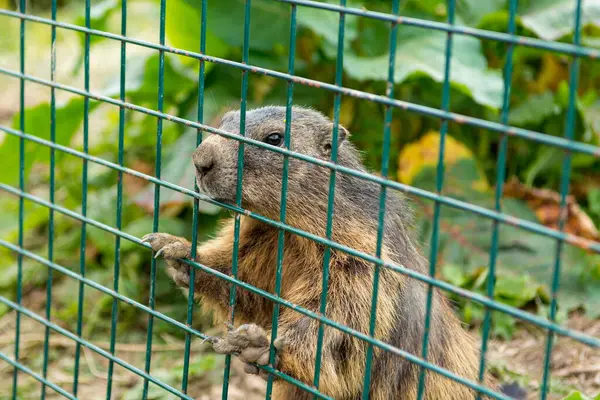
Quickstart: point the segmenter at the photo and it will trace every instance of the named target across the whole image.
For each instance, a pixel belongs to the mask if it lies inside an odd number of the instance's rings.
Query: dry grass
[[[73,341],[57,333],[51,333],[49,344],[49,363],[47,379],[70,393],[72,393],[75,346]],[[104,398],[106,390],[107,380],[108,360],[90,349],[82,346],[78,397],[82,399]],[[177,375],[178,368],[183,364],[184,342],[164,336],[161,344],[156,339],[152,349],[152,367],[151,374],[161,381],[171,379],[168,384],[179,389],[181,384],[179,379],[173,380],[173,376]],[[42,357],[44,340],[44,330],[40,324],[24,316],[21,320],[20,351],[20,361],[35,372],[41,374]],[[196,399],[220,399],[222,391],[222,357],[218,355],[214,369],[190,376],[188,394]],[[229,398],[233,400],[252,400],[264,397],[264,382],[257,377],[245,375],[242,364],[234,358],[232,368],[229,391]],[[116,365],[113,377],[113,399],[136,399],[142,380],[137,374]],[[146,343],[123,343],[124,337],[118,335],[115,353],[117,357],[139,369],[143,369],[146,351]],[[0,319],[0,351],[12,358],[14,350],[15,320],[14,312],[10,312]],[[19,395],[24,399],[39,398],[41,386],[35,379],[24,373],[19,373]],[[8,383],[0,386],[0,399],[10,398],[13,369],[8,363],[0,362],[0,380]],[[210,354],[210,346],[200,340],[192,340],[191,361]],[[109,352],[109,342],[92,340],[93,344]],[[47,399],[63,399],[63,397],[49,388],[47,392]],[[160,393],[160,399],[177,398],[164,396],[167,392],[160,390],[155,391],[151,389],[151,393]]]
[[[527,388],[529,399],[539,398],[539,387],[542,377],[546,336],[542,330],[521,328],[511,341],[491,341],[488,362],[507,381],[515,379]],[[571,390],[576,389],[592,396],[600,392],[600,350],[591,348],[570,339],[560,337],[556,340],[552,356],[552,392],[549,399],[559,399]],[[81,357],[79,398],[90,399],[104,397],[107,381],[108,360],[85,347]],[[50,360],[47,378],[71,393],[72,387],[74,351],[73,341],[58,334],[52,334],[50,341]],[[168,371],[176,371],[183,363],[184,342],[162,335],[160,340],[154,340],[152,359],[152,374],[162,380]],[[42,326],[24,316],[21,329],[21,361],[39,374],[41,366],[44,336]],[[259,378],[244,374],[242,364],[234,358],[229,389],[229,398],[233,400],[256,400],[264,398],[265,383]],[[220,399],[222,392],[222,358],[218,356],[216,366],[211,370],[193,374],[190,378],[189,395],[197,399],[205,400]],[[120,399],[137,398],[142,380],[139,376],[123,368],[118,367],[114,369],[113,398]],[[117,337],[116,355],[133,366],[143,369],[146,349],[145,343],[126,343],[126,335]],[[0,321],[0,351],[12,356],[14,348],[14,313],[7,313]],[[566,324],[571,328],[593,336],[600,336],[600,320],[592,321],[576,314]],[[24,399],[39,397],[40,383],[22,373],[19,379],[20,392]],[[195,339],[192,343],[192,361],[212,354],[209,345]],[[0,381],[11,382],[12,369],[7,363],[0,363]],[[0,385],[0,399],[10,396],[10,385]],[[105,341],[92,341],[97,346],[108,351],[109,343]],[[49,388],[48,399],[63,398]],[[177,380],[168,383],[178,388],[181,381]],[[167,399],[162,391],[162,396],[153,398]]]
[[[575,388],[590,396],[594,396],[600,393],[600,349],[590,347],[568,338],[560,336],[556,336],[551,358],[552,394],[549,399],[561,399],[561,393],[567,392]],[[511,341],[493,341],[490,350],[488,360],[508,374],[515,374],[520,377],[523,383],[527,384],[528,399],[534,399],[539,398],[539,387],[542,382],[547,334],[539,328],[523,329],[518,330]],[[594,337],[600,337],[600,320],[591,320],[579,315],[573,315],[566,324],[569,328]]]

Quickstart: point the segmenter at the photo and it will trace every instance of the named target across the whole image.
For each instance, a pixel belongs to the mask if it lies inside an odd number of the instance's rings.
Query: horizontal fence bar
[[[438,374],[469,387],[476,391],[492,397],[496,399],[507,400],[511,399],[501,394],[493,391],[488,388],[477,383],[462,377],[446,369],[430,363],[408,352],[395,347],[330,319],[319,314],[292,303],[230,276],[193,261],[187,259],[182,261],[191,266],[200,269],[235,285],[243,288],[270,300],[300,313],[312,319],[317,320],[331,327],[363,341],[378,347],[383,350],[397,355]]]
[[[0,350],[0,360],[2,360],[13,366],[15,368],[23,372],[32,377],[38,381],[43,385],[52,389],[66,398],[73,400],[77,400],[77,398],[52,382],[36,373],[21,363],[14,360],[10,358],[2,352]]]
[[[127,363],[90,342],[80,338],[71,332],[52,323],[46,320],[34,312],[11,301],[4,296],[0,296],[0,302],[6,305],[14,310],[30,317],[36,321],[53,330],[106,358],[120,365],[124,368],[172,393],[173,394],[183,399],[195,400],[184,394],[137,368]],[[290,383],[302,388],[304,390],[322,399],[328,400],[332,399],[315,389],[269,366],[255,365],[258,367],[265,370]],[[67,398],[77,399],[56,385],[39,376],[21,364],[17,363],[5,356],[0,351],[0,358],[27,373],[45,385],[50,387]],[[53,263],[50,263],[67,271],[69,271]],[[29,257],[35,254],[23,254]]]
[[[430,200],[439,202],[450,207],[475,213],[475,214],[535,233],[555,239],[560,239],[570,244],[600,254],[600,242],[593,241],[582,237],[552,229],[537,223],[518,218],[466,202],[400,183],[382,178],[373,174],[356,170],[279,147],[275,147],[249,138],[237,135],[191,121],[165,114],[161,117],[168,117],[171,121],[178,122],[198,129],[202,129],[221,136],[247,143],[270,150],[353,176],[383,185],[402,192]],[[108,167],[117,171],[122,171],[187,195],[191,197],[198,197],[193,191],[102,159],[87,154],[19,131],[0,124],[0,130],[12,135],[24,138],[46,146],[58,149],[64,152]],[[238,207],[217,202],[207,196],[200,194],[200,199],[233,211],[256,217],[257,215]],[[128,103],[124,103],[136,110],[145,108]],[[161,114],[148,109],[145,109],[150,115]],[[115,103],[121,102],[114,99]],[[276,223],[277,221],[267,220]]]
[[[36,254],[21,248],[4,240],[0,239],[0,245],[17,253],[32,259],[52,269],[104,293],[110,296],[145,312],[193,335],[203,340],[210,339],[208,336],[164,314],[159,312],[114,291],[94,281],[84,277],[60,265],[50,261]],[[256,365],[257,367],[262,368],[289,382],[300,386],[304,385],[303,389],[323,399],[330,399],[327,396],[297,380],[279,371],[267,366]],[[8,304],[8,306],[20,312],[21,310],[11,306],[15,303]],[[77,342],[86,346],[84,339],[81,339]],[[0,295],[0,303],[4,300],[10,301]],[[145,243],[139,242],[139,244],[145,247],[150,247]],[[209,268],[205,267],[210,271],[213,271]],[[79,337],[73,334],[71,335]]]
[[[88,341],[80,338],[73,333],[45,319],[34,312],[11,301],[4,296],[0,296],[0,302],[20,313],[29,317],[48,328],[86,347],[100,355],[143,378],[147,379],[151,382],[165,390],[177,396],[182,399],[191,400],[195,399],[186,395],[174,388],[147,374],[143,371],[135,367]]]
[[[261,216],[241,210],[244,214],[276,227],[339,250],[382,266],[402,274],[434,286],[512,316],[544,328],[549,329],[561,335],[572,338],[587,345],[600,348],[600,339],[575,331],[568,329],[542,318],[513,307],[491,300],[486,297],[425,275],[405,267],[385,262],[375,257],[345,246],[333,241],[327,240],[284,224],[275,222]],[[91,219],[85,218],[74,212],[48,202],[35,196],[20,191],[7,185],[0,184],[0,189],[22,197],[86,223],[127,239],[149,249],[149,244],[143,243],[139,239]],[[19,247],[0,239],[0,244],[29,257],[30,256],[40,262],[44,259],[32,253],[19,251]],[[146,307],[142,305],[124,297],[124,301],[139,308]],[[303,308],[287,302],[288,306],[303,313]],[[266,297],[273,301],[284,301],[268,293]],[[67,274],[77,279],[78,275],[68,270]],[[235,207],[226,205],[231,211],[238,212]],[[102,285],[94,284],[99,291]],[[233,280],[241,284],[248,285],[242,281]],[[201,200],[206,196],[197,195]],[[156,316],[163,319],[159,312]],[[317,319],[324,318],[318,315]],[[196,332],[187,330],[192,334]],[[260,291],[260,295],[266,292]],[[220,203],[210,201],[214,204]]]
[[[307,316],[380,348],[395,354],[434,372],[463,384],[479,392],[500,400],[511,400],[506,397],[474,382],[459,376],[445,369],[427,362],[412,354],[329,319],[295,304],[257,288],[249,284],[193,261],[183,260],[186,264],[202,270],[226,281]],[[4,296],[0,296],[0,302],[5,304],[19,312],[29,316],[39,322],[98,353],[154,383],[153,378],[144,372],[134,367],[128,368],[128,364],[102,349],[66,330],[46,320],[35,313],[8,300]],[[40,256],[0,239],[0,245],[32,259],[101,291],[127,303],[149,312],[153,310],[98,284]],[[268,370],[285,379],[286,375],[275,370]],[[182,324],[178,322],[166,321],[183,329]],[[169,391],[181,397],[176,389],[170,388],[176,391]],[[156,313],[157,317],[161,318],[162,314]],[[192,329],[192,333],[198,332]],[[201,337],[207,337],[201,333]]]
[[[555,52],[592,59],[600,58],[600,50],[590,47],[550,41],[523,36],[511,35],[505,33],[457,25],[453,26],[447,23],[390,14],[338,5],[307,0],[274,0],[280,2],[298,5],[306,7],[331,11],[403,25],[419,27],[438,31],[449,32],[456,34],[475,37],[481,39],[500,42]],[[26,14],[11,10],[1,9],[0,14],[7,16],[60,27],[119,40],[116,35],[103,31],[88,29],[79,25],[60,22],[53,23],[50,19]]]
[[[439,288],[515,317],[554,331],[562,335],[571,337],[596,347],[600,347],[600,339],[592,342],[586,341],[591,338],[550,323],[546,320],[516,308],[498,303],[486,297],[425,275],[405,267],[384,261],[373,256],[338,243],[270,219],[238,207],[216,201],[207,196],[152,177],[144,174],[74,150],[66,147],[71,154],[85,156],[91,161],[107,166],[113,166],[124,172],[198,199],[247,216],[278,228],[336,249],[377,264],[415,279],[435,286]],[[52,208],[75,219],[89,224],[147,247],[139,239],[119,230],[82,216],[72,211],[50,203],[38,197],[23,192],[8,185],[0,184],[0,188],[15,195],[28,199],[46,207]],[[42,139],[33,137],[38,141],[47,142]],[[60,150],[65,146],[56,145]]]
[[[161,51],[233,67],[255,73],[273,77],[303,85],[319,88],[351,97],[362,99],[428,116],[439,118],[463,124],[530,140],[556,147],[600,157],[600,147],[578,142],[571,142],[563,138],[547,135],[542,133],[485,120],[404,101],[322,82],[272,70],[229,60],[205,55],[195,52],[183,50],[93,29],[89,29],[76,25],[58,22],[39,17],[35,17],[5,10],[0,10],[0,15],[16,14],[14,16],[38,22],[121,41]],[[58,84],[26,74],[23,74],[0,67],[0,73],[27,80],[107,102],[109,97],[98,95],[77,89],[66,85]],[[177,121],[177,117],[162,113],[158,117],[170,120]]]
[[[205,62],[211,62],[304,85],[417,113],[525,139],[571,151],[600,157],[600,147],[548,135],[538,132],[506,125],[317,81],[268,69],[157,44],[49,19],[1,9],[1,15],[39,23],[120,41],[174,54],[182,55]],[[356,177],[458,209],[471,212],[490,219],[600,253],[600,243],[482,207],[400,183],[274,146],[198,123],[126,102],[25,74],[0,68],[2,74],[83,96],[88,100],[93,99],[199,129],[246,144],[269,150]],[[594,347],[600,348],[600,339],[561,327],[553,322],[417,272],[290,226],[282,222],[274,221],[237,206],[220,203],[206,196],[171,183],[78,151],[5,126],[0,126],[0,131],[49,147],[51,151],[58,150],[118,171],[129,174],[196,199],[216,205],[355,256],[486,306]],[[598,58],[600,50],[565,43],[561,43],[413,18],[306,0],[274,0],[284,3],[363,17],[392,23],[418,27],[540,49],[593,59]],[[414,355],[306,309],[237,279],[190,260],[182,260],[189,265],[211,274],[238,287],[243,288],[377,347],[404,358],[421,367],[463,384],[480,393],[496,399],[510,399],[476,382],[466,379]],[[128,304],[202,339],[208,339],[206,335],[172,318],[53,262],[50,256],[46,259],[0,238],[0,245],[43,264],[76,280]],[[189,396],[95,345],[19,304],[0,295],[0,302],[44,325],[47,331],[51,329],[87,348],[182,399],[192,399]],[[48,208],[51,213],[55,211],[150,249],[149,245],[134,236],[32,195],[8,185],[0,184],[0,189]],[[38,381],[43,385],[70,399],[78,398],[0,351],[0,358]],[[331,399],[317,390],[269,366],[258,366],[268,372],[322,399]]]
[[[0,245],[6,248],[32,259],[80,282],[103,293],[145,312],[158,318],[174,326],[198,337],[204,340],[208,338],[206,335],[160,312],[151,309],[147,306],[104,286],[88,278],[86,278],[66,268],[48,260],[40,256],[23,249],[0,238]],[[139,244],[145,247],[149,247],[149,245],[140,242]]]
[[[401,16],[379,12],[356,8],[346,7],[333,4],[308,0],[275,0],[275,1],[341,13],[403,25],[411,26],[457,34],[476,37],[482,39],[503,42],[509,44],[516,44],[521,46],[534,48],[594,59],[600,57],[600,50],[588,47],[574,45],[569,43],[563,43],[550,41],[522,36],[511,35],[506,33],[492,31],[464,26],[451,25],[447,23],[428,20],[417,18]]]

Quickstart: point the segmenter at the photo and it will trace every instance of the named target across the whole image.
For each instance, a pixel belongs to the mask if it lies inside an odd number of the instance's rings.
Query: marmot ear
[[[334,124],[332,123],[328,125],[328,130],[321,144],[321,149],[325,157],[330,157],[332,149],[332,145],[333,133]],[[340,146],[350,135],[349,131],[344,127],[340,124],[338,126],[337,139],[337,146]]]

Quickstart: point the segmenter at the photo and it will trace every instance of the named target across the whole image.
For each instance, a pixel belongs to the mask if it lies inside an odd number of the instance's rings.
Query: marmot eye
[[[275,146],[280,146],[283,142],[283,136],[279,133],[270,133],[264,140],[265,143]]]

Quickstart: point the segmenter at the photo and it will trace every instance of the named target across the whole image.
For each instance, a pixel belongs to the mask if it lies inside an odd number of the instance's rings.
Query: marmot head
[[[195,151],[192,158],[196,169],[197,182],[201,191],[219,201],[231,204],[235,203],[238,166],[239,141],[214,134],[206,139]],[[281,196],[284,156],[271,150],[253,145],[245,144],[243,176],[242,205],[248,209],[277,217]],[[294,106],[292,110],[290,142],[290,150],[329,162],[332,150],[333,122],[322,114],[313,110]],[[301,198],[304,204],[309,200],[326,203],[330,170],[289,156],[288,189],[287,201],[290,206]],[[278,147],[284,147],[286,108],[278,106],[269,106],[246,111],[245,136]],[[344,127],[338,126],[338,163],[362,169],[355,148],[346,140],[350,134]],[[230,111],[223,116],[219,129],[235,134],[240,134],[240,111]]]

